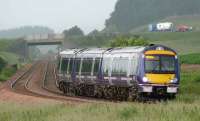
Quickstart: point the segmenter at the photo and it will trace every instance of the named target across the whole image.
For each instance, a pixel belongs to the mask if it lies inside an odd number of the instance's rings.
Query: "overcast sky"
[[[77,25],[81,27],[87,33],[95,28],[100,30],[104,28],[104,25],[105,19],[109,18],[110,14],[114,9],[114,6],[117,0],[0,0],[0,30],[5,29],[28,25],[38,25],[47,26],[53,29],[57,32],[62,32],[63,29],[69,28],[75,25]]]

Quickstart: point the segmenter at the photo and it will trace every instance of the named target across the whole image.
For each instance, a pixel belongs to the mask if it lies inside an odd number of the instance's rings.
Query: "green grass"
[[[5,51],[9,48],[12,43],[12,41],[4,39],[0,39],[0,51]]]
[[[151,42],[149,43],[160,44],[165,45],[170,47],[176,50],[179,54],[183,54],[196,53],[200,52],[200,36],[199,32],[179,32],[181,33],[177,32],[157,32],[153,33],[151,32],[147,32],[145,33],[135,33],[136,35],[140,35],[146,38]]]
[[[9,79],[12,75],[16,73],[16,69],[13,67],[7,67],[3,69],[0,73],[0,82],[3,81],[5,81]]]
[[[194,54],[181,55],[180,58],[182,64],[200,64],[200,53],[192,53]]]
[[[7,62],[8,67],[4,67],[2,71],[0,73],[0,81],[5,81],[9,79],[16,71],[16,69],[14,67],[8,66],[11,65],[19,64],[19,57],[17,55],[7,52],[5,52],[1,51],[0,53],[0,57],[6,61],[4,62]]]
[[[10,103],[0,103],[0,121],[60,121],[199,121],[200,117],[200,89],[199,91],[200,83],[200,79],[199,72],[200,74],[200,69],[195,71],[183,70],[181,74],[181,79],[180,92],[176,99],[171,101],[165,102],[159,102],[151,104],[138,103],[136,102],[130,103],[126,102],[122,103],[86,104],[73,105],[53,104],[30,106],[32,105],[22,105]]]
[[[200,69],[196,70],[186,70],[182,71],[181,76],[180,93],[177,100],[187,103],[187,102],[192,103],[190,102],[200,101],[200,89],[199,91],[200,83],[200,77],[199,72],[200,74]]]
[[[7,52],[1,51],[0,53],[0,57],[1,57],[10,65],[14,64],[18,64],[19,62],[19,56],[15,54]]]
[[[47,106],[38,106],[34,107],[28,106],[20,106],[6,103],[0,104],[1,109],[0,114],[0,120],[3,121],[199,121],[200,115],[200,107],[199,102],[188,104],[190,103],[174,102],[161,102],[163,103],[153,104],[132,103],[108,104],[84,104],[76,105],[72,106],[59,104]]]

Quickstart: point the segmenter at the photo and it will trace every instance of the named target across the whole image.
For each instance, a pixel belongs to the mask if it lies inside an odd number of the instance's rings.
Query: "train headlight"
[[[173,83],[177,83],[179,81],[177,80],[179,79],[175,78],[169,82]]]
[[[144,81],[145,83],[149,82],[148,78],[147,77],[143,77],[142,81],[143,79],[143,83]]]

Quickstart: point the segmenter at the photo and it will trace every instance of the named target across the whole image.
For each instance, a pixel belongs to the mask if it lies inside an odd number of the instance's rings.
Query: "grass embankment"
[[[0,73],[0,81],[5,81],[9,79],[9,77],[11,77],[16,71],[19,58],[18,56],[12,53],[6,52],[0,52],[0,58],[2,58],[6,63],[5,67],[4,67]],[[17,66],[14,66],[15,65]]]
[[[0,52],[0,57],[1,57],[10,65],[19,63],[19,56],[15,54],[7,52]]]
[[[200,64],[200,53],[192,53],[194,54],[181,55],[180,58],[182,64]]]
[[[8,52],[7,52],[13,43],[15,41],[9,40],[0,39],[0,56],[1,60],[0,65],[1,65],[0,69],[1,67],[0,72],[0,81],[5,81],[11,76],[15,73],[16,69],[16,67],[12,66],[18,64],[19,62],[19,56],[18,56],[15,54]]]

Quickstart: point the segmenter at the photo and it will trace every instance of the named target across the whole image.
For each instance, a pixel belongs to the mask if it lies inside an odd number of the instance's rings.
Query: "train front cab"
[[[180,76],[179,71],[179,66],[177,54],[175,51],[169,48],[162,46],[154,46],[145,50],[143,54],[141,56],[142,60],[140,66],[141,66],[140,69],[139,86],[140,88],[139,89],[142,94],[158,96],[162,96],[173,97],[173,99],[178,92]]]

